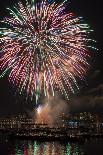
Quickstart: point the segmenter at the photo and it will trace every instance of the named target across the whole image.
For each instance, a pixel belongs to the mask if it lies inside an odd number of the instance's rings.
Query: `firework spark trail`
[[[13,10],[9,9],[10,13],[10,18],[8,17],[4,18],[3,22],[4,28],[0,28],[0,67],[3,72],[1,76],[2,78],[8,70],[10,71],[9,78],[10,81],[19,88],[21,94],[26,90],[28,95],[32,96],[30,97],[36,96],[36,101],[42,92],[45,96],[49,96],[50,91],[54,96],[55,91],[59,91],[63,94],[68,98],[69,96],[69,92],[75,93],[75,88],[78,88],[77,81],[78,76],[82,80],[86,72],[86,68],[89,67],[87,60],[89,56],[88,47],[88,42],[92,40],[88,38],[88,34],[89,34],[91,30],[87,24],[81,23],[82,20],[79,16],[78,18],[72,13],[65,13],[65,2],[60,4],[56,4],[53,0],[51,4],[46,0],[42,0],[36,3],[32,0],[30,4],[27,0],[24,6],[21,2],[18,3],[18,7],[13,6]]]

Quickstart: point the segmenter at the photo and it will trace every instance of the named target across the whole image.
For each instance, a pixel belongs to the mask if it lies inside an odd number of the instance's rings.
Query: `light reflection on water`
[[[68,142],[64,143],[58,142],[42,142],[26,140],[5,140],[2,138],[0,138],[0,155],[103,155],[103,139],[94,139],[94,138],[90,140],[91,139],[83,141],[83,143],[79,143],[75,142],[74,143]]]
[[[82,151],[78,145],[79,144],[72,143],[68,143],[64,144],[57,142],[42,142],[42,143],[35,141],[34,142],[30,141],[16,141],[15,144],[14,150],[11,150],[13,151],[9,154],[12,155],[84,155]]]

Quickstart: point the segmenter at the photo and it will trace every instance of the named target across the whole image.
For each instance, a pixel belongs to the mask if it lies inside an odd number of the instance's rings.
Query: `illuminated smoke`
[[[59,125],[61,124],[61,114],[64,113],[68,112],[69,110],[69,106],[65,103],[67,102],[65,102],[57,96],[54,98],[55,97],[50,97],[48,101],[48,99],[44,100],[44,104],[39,106],[38,107],[36,110],[36,118],[35,122],[39,124],[47,124],[48,126]]]

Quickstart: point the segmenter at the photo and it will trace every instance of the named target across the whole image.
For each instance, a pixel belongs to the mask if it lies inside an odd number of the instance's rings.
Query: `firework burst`
[[[88,38],[88,34],[89,34],[91,30],[87,24],[81,23],[82,19],[76,16],[72,13],[67,13],[65,10],[65,0],[62,4],[57,4],[54,2],[50,3],[46,0],[42,0],[36,3],[32,0],[30,4],[27,0],[24,6],[20,1],[17,7],[14,6],[12,10],[8,8],[10,12],[10,17],[7,17],[2,21],[5,26],[2,28],[0,28],[0,67],[3,72],[1,76],[2,78],[9,70],[9,80],[15,85],[19,88],[20,92],[26,91],[31,97],[36,96],[37,100],[41,93],[48,97],[50,93],[55,94],[55,91],[60,91],[62,95],[63,93],[68,99],[69,95],[69,91],[74,93],[75,88],[78,88],[77,81],[76,83],[78,77],[82,80],[86,72],[88,65],[89,67],[87,60],[89,56],[88,47],[88,43],[91,39]]]

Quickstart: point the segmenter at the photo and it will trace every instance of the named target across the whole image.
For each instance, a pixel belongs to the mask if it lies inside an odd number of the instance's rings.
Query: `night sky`
[[[68,7],[68,12],[69,10],[77,14],[77,16],[81,16],[84,17],[85,23],[88,23],[94,31],[91,36],[91,37],[97,41],[98,42],[94,45],[100,50],[96,51],[93,51],[93,53],[91,57],[91,63],[90,61],[91,66],[86,77],[86,82],[81,82],[80,85],[80,90],[76,95],[72,95],[70,100],[68,104],[69,104],[70,112],[76,113],[77,112],[87,111],[96,112],[103,112],[103,49],[102,43],[103,29],[103,24],[102,13],[103,15],[102,8],[102,0],[96,0],[92,1],[88,0],[71,0],[71,2]],[[17,91],[16,88],[11,85],[8,81],[8,75],[5,76],[5,77],[0,80],[0,116],[13,114],[24,113],[30,111],[33,107],[34,102],[35,104],[35,100],[32,101],[31,102],[29,98],[26,102],[25,97],[26,96],[20,96]],[[7,7],[12,7],[14,3],[18,3],[18,0],[0,0],[0,19],[2,19],[8,14],[6,10]]]

